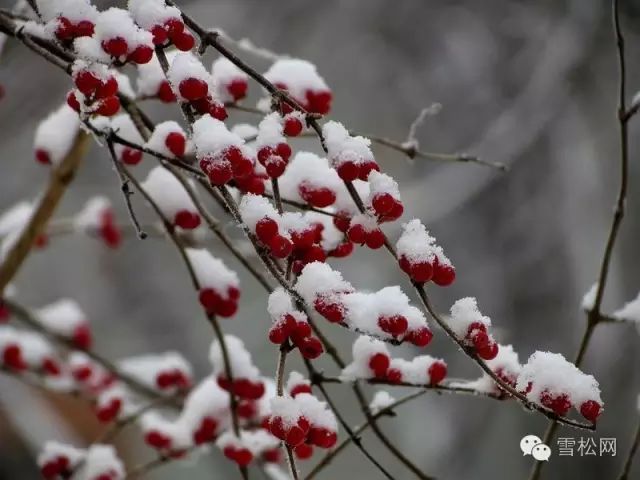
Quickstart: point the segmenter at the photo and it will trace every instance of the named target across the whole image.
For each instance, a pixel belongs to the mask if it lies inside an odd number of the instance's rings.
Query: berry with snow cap
[[[113,7],[98,14],[93,38],[99,43],[103,51],[115,61],[120,62],[130,61],[137,64],[146,64],[153,58],[153,37],[151,33],[143,30],[135,24],[128,11]]]
[[[42,2],[42,5],[38,5],[42,19],[47,22],[45,30],[50,31],[60,42],[71,42],[74,38],[93,36],[96,19],[98,15],[97,9],[86,0],[56,0],[54,1]]]
[[[54,441],[45,442],[45,444],[42,450],[38,455],[37,460],[41,475],[47,480],[58,478],[64,478],[75,469],[79,462],[83,460],[85,456],[84,451],[68,445]]]
[[[108,247],[112,248],[116,248],[120,245],[122,237],[122,232],[116,223],[111,202],[105,197],[97,196],[88,200],[83,209],[74,217],[74,227],[81,231],[99,236]]]
[[[242,219],[244,223],[251,232],[255,234],[259,241],[270,249],[272,256],[279,258],[286,258],[293,251],[293,243],[291,237],[282,224],[282,218],[272,205],[266,198],[257,195],[247,194],[242,198],[239,208]]]
[[[317,208],[323,208],[334,204],[339,191],[344,188],[340,179],[334,170],[330,168],[327,160],[309,152],[299,152],[291,161],[280,181],[282,194],[288,198],[299,201],[303,201]]]
[[[401,269],[410,276],[415,283],[424,283],[431,280],[438,285],[443,286],[450,285],[455,279],[455,270],[449,259],[445,255],[441,247],[435,244],[435,239],[431,237],[423,224],[418,219],[414,219],[403,226],[403,232],[396,244],[397,252]]]
[[[205,68],[197,57],[190,53],[179,52],[175,56],[170,65],[167,75],[174,91],[183,102],[190,103],[197,112],[201,114],[208,114],[219,120],[224,120],[227,115],[223,105],[214,95],[214,82],[212,76]]]
[[[498,344],[488,332],[488,329],[491,325],[491,320],[486,316],[482,315],[478,308],[476,299],[472,297],[466,297],[455,302],[450,311],[450,318],[449,325],[458,338],[462,340],[467,346],[473,348],[478,356],[486,360],[494,359],[497,355],[499,350]]]
[[[77,113],[67,105],[63,104],[40,123],[36,130],[34,141],[35,158],[39,163],[49,165],[56,165],[60,163],[64,157],[68,154],[78,133],[80,125],[80,121]]]
[[[322,77],[318,74],[315,66],[308,61],[287,58],[277,60],[264,75],[266,79],[280,88],[287,91],[291,96],[309,112],[325,115],[331,110],[332,93]],[[291,112],[291,107],[282,101],[281,108],[285,113]]]
[[[351,136],[346,128],[340,122],[330,121],[323,126],[323,133],[328,151],[328,157],[341,179],[345,181],[352,181],[358,178],[361,180],[367,180],[371,171],[379,171],[379,167],[376,162],[370,147],[370,140],[360,136]]]
[[[49,330],[73,341],[76,348],[83,350],[89,349],[92,344],[92,336],[90,327],[86,315],[77,302],[73,300],[64,298],[39,309],[35,312],[35,316],[40,323]]]
[[[151,170],[142,185],[151,197],[167,219],[175,225],[185,229],[195,229],[200,225],[201,219],[197,209],[190,196],[178,179],[169,171],[163,167],[158,166]]]
[[[128,8],[133,18],[138,25],[145,30],[149,31],[153,36],[153,44],[165,47],[171,42],[180,50],[185,51],[191,50],[195,43],[194,37],[185,28],[179,9],[173,6],[167,6],[164,0],[129,0],[128,4]]]
[[[185,153],[187,145],[187,135],[177,122],[173,121],[165,121],[156,125],[151,136],[145,146],[154,151],[162,154],[168,156],[182,157]]]
[[[385,235],[379,227],[376,218],[368,214],[359,214],[352,217],[350,223],[347,233],[349,240],[356,244],[365,245],[372,249],[379,249],[384,245],[385,239]]]
[[[248,75],[225,57],[221,56],[214,61],[212,65],[212,75],[214,79],[217,93],[219,98],[225,102],[237,102],[246,97],[248,88]]]
[[[276,111],[265,116],[258,125],[258,133],[256,139],[257,158],[260,163],[265,169],[268,176],[272,178],[278,178],[283,174],[291,156],[291,149],[287,143],[283,133],[282,118]]]
[[[194,271],[201,287],[199,294],[200,302],[208,313],[226,317],[232,317],[237,310],[240,293],[240,286],[237,274],[226,266],[224,262],[215,257],[208,251],[204,249],[194,249],[190,248],[185,250],[188,257],[193,266]]]
[[[232,383],[226,376],[225,367],[221,346],[217,340],[212,343],[209,355],[217,381],[219,386],[225,390],[234,392],[238,397],[251,400],[256,400],[261,398],[265,394],[266,388],[264,381],[260,376],[259,370],[253,364],[251,355],[246,349],[243,342],[238,338],[232,335],[225,335],[224,340],[229,352],[234,352],[229,357],[231,370],[234,376]]]
[[[404,210],[400,197],[397,183],[389,176],[373,170],[369,175],[368,179],[370,186],[370,194],[368,199],[368,203],[375,214],[379,222],[386,222],[393,221],[401,217]]]

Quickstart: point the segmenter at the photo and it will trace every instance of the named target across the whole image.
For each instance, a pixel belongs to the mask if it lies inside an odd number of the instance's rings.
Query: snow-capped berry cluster
[[[409,303],[409,299],[398,286],[387,287],[373,293],[356,292],[350,284],[344,280],[339,272],[332,270],[330,266],[319,262],[315,262],[305,266],[295,285],[296,290],[308,304],[313,305],[317,312],[333,323],[342,323],[352,329],[366,334],[400,342],[407,341],[421,347],[427,345],[433,336],[421,311]]]
[[[257,195],[247,194],[242,198],[239,208],[243,223],[246,225],[250,232],[256,235],[257,239],[263,244],[269,248],[272,255],[278,258],[285,258],[293,251],[293,243],[291,238],[284,226],[280,215],[273,206],[266,198]]]
[[[80,127],[80,121],[77,113],[67,105],[63,104],[40,122],[36,130],[34,141],[34,149],[36,161],[42,164],[49,165],[58,165],[70,150],[77,135]]]
[[[168,170],[163,167],[159,166],[151,170],[142,185],[144,189],[151,197],[167,219],[169,221],[176,226],[189,230],[197,228],[201,222],[201,218],[193,201],[184,187],[176,177]]]
[[[283,441],[290,447],[296,447],[304,443],[322,448],[331,448],[337,442],[337,424],[335,416],[325,403],[319,400],[310,393],[298,393],[295,397],[285,396],[279,396],[271,399],[271,414],[268,421],[268,428],[272,435]]]
[[[185,153],[187,148],[187,135],[178,123],[174,121],[164,121],[156,125],[150,137],[145,146],[150,149],[163,155],[168,156],[182,157]]]
[[[343,369],[340,377],[350,382],[359,379],[376,379],[395,384],[402,383],[417,385],[437,385],[446,377],[447,365],[443,360],[434,358],[428,355],[415,356],[411,361],[398,358],[392,358],[384,342],[365,336],[360,336],[354,343],[352,348],[353,362]]]
[[[77,465],[84,460],[85,455],[85,451],[65,444],[54,441],[49,441],[44,446],[37,459],[37,463],[40,469],[40,473],[45,480],[52,480],[58,478],[64,478],[70,475]]]
[[[289,161],[292,151],[284,136],[284,126],[282,122],[282,118],[277,112],[273,112],[262,119],[258,126],[258,132],[255,144],[257,152],[257,158],[261,165],[265,168],[266,172],[270,178],[277,178],[283,175]]]
[[[241,430],[239,437],[230,431],[223,433],[215,443],[223,452],[226,457],[243,467],[246,466],[256,458],[262,457],[265,461],[273,461],[274,453],[276,461],[279,457],[278,451],[279,443],[278,439],[263,429],[255,430]]]
[[[223,185],[234,179],[238,180],[254,175],[255,152],[252,148],[246,145],[241,137],[229,131],[223,122],[209,115],[204,115],[193,124],[193,140],[196,151],[196,155],[201,169],[206,174],[213,185]]]
[[[294,157],[280,180],[282,195],[292,200],[302,201],[318,208],[328,207],[334,204],[339,191],[344,189],[342,182],[334,170],[329,165],[326,159],[309,152],[299,152]]]
[[[530,356],[527,362],[522,368],[517,380],[516,389],[524,393],[529,401],[541,405],[554,411],[557,415],[565,416],[573,405],[588,420],[595,423],[603,408],[603,404],[598,383],[593,376],[585,374],[573,364],[569,362],[560,354],[537,351]]]
[[[17,372],[22,372],[28,370],[48,376],[55,377],[61,375],[61,363],[52,345],[42,336],[34,332],[17,330],[9,326],[4,325],[0,327],[0,364],[10,370]]]
[[[191,50],[195,43],[195,39],[187,29],[186,31],[179,9],[174,6],[167,6],[164,0],[128,0],[128,9],[135,22],[142,28],[152,34],[154,45],[165,47],[171,44],[175,45],[179,50],[186,51]]]
[[[208,251],[204,249],[194,249],[190,248],[185,250],[200,284],[199,299],[201,304],[208,314],[218,315],[222,317],[231,317],[236,313],[240,294],[240,284],[237,274],[226,266],[224,262],[215,257]]]
[[[122,371],[135,378],[144,384],[159,391],[167,393],[175,393],[176,391],[189,389],[193,382],[193,377],[191,365],[188,362],[182,355],[176,352],[171,351],[160,354],[150,354],[127,358],[120,361],[119,366]]]
[[[87,354],[77,351],[73,351],[67,358],[67,364],[73,378],[78,385],[85,391],[92,394],[97,394],[114,385],[116,379],[113,374],[105,369],[99,364],[93,361]]]
[[[358,214],[352,217],[349,221],[349,226],[347,232],[349,240],[358,245],[365,245],[369,248],[374,249],[379,249],[385,244],[385,235],[379,227],[377,218],[370,214],[366,213],[364,214]]]
[[[18,239],[24,228],[28,225],[34,210],[34,205],[26,201],[21,201],[3,212],[0,216],[0,262],[13,246]],[[48,243],[48,236],[44,231],[36,237],[34,244],[36,248],[44,248]]]
[[[83,208],[74,218],[74,227],[78,230],[93,235],[97,235],[109,248],[116,248],[120,245],[122,238],[122,233],[115,221],[115,217],[111,203],[106,197],[101,196],[97,196],[88,200]]]
[[[336,227],[333,220],[335,218],[317,212],[309,211],[304,214],[305,220],[310,223],[316,233],[315,237],[315,241],[323,250],[327,256],[341,258],[349,256],[353,250],[353,243],[339,230]]]
[[[94,411],[98,420],[102,423],[109,423],[120,417],[120,415],[124,413],[125,407],[129,402],[127,397],[129,397],[125,388],[115,381],[113,384],[108,386],[103,390],[99,392],[94,405]]]
[[[138,96],[144,98],[151,98],[155,97],[165,103],[172,103],[176,101],[177,97],[165,75],[159,62],[155,55],[149,63],[142,65],[138,65],[137,70],[138,74],[136,82]],[[168,51],[164,53],[170,65],[175,57],[175,51]]]
[[[267,308],[273,322],[269,331],[269,338],[272,343],[277,344],[281,344],[289,340],[297,347],[305,358],[314,359],[321,355],[323,351],[323,347],[319,339],[313,336],[311,327],[305,314],[294,307],[293,302],[289,294],[283,288],[278,288],[269,296]]]
[[[94,32],[96,20],[99,14],[96,8],[86,0],[51,0],[44,2],[38,6],[43,19],[46,23],[46,30],[50,31],[60,42],[70,42],[76,38],[93,36]]]
[[[172,86],[174,91],[180,100],[191,105],[200,114],[208,114],[215,119],[222,120],[226,119],[227,114],[223,104],[215,96],[215,88],[214,79],[202,64],[198,58],[191,53],[179,52],[175,56],[170,65],[167,76]]]
[[[315,66],[308,61],[288,58],[275,61],[264,75],[266,79],[279,88],[285,90],[303,107],[309,112],[325,115],[331,110],[332,93],[322,77],[318,73]],[[283,113],[289,113],[293,108],[282,101],[281,106]]]
[[[86,315],[78,303],[71,299],[64,298],[38,309],[35,313],[36,319],[45,327],[49,330],[72,341],[75,347],[81,350],[85,350],[90,348],[92,344],[92,334]]]
[[[290,373],[285,386],[285,389],[288,395],[294,398],[299,394],[305,393],[312,394],[312,389],[311,382],[300,373],[296,371],[289,372]]]
[[[143,140],[138,130],[128,114],[118,114],[111,118],[110,127],[118,136],[127,141],[139,145],[143,144]],[[139,164],[143,158],[143,151],[133,148],[118,143],[113,145],[115,153],[119,161],[127,165],[133,166]]]
[[[67,105],[76,112],[86,114],[95,114],[109,117],[114,115],[120,110],[120,102],[118,97],[119,83],[115,73],[107,68],[105,64],[76,60],[72,67],[72,76],[75,88],[67,94]]]
[[[476,299],[472,297],[466,297],[456,301],[450,310],[450,316],[449,325],[451,329],[460,340],[467,346],[474,349],[475,353],[481,358],[487,360],[493,359],[498,355],[499,349],[498,343],[494,340],[488,329],[491,325],[491,321],[489,317],[485,316],[479,311]]]
[[[449,286],[455,279],[455,269],[440,247],[435,242],[419,219],[414,219],[403,226],[403,232],[396,244],[397,253],[401,269],[410,276],[414,282],[421,283],[432,281],[439,286]]]
[[[114,62],[123,63],[128,61],[138,64],[144,64],[149,62],[153,56],[153,37],[151,33],[142,29],[135,24],[129,12],[118,8],[113,7],[100,13],[97,20],[93,37],[99,44],[102,49]]]
[[[351,136],[348,131],[340,122],[330,121],[323,125],[323,134],[328,151],[328,158],[342,180],[347,181],[353,181],[357,179],[365,181],[367,180],[371,171],[380,171],[379,167],[370,148],[371,141],[365,137],[357,136]]]
[[[370,194],[367,203],[369,207],[374,213],[380,223],[394,221],[401,217],[404,211],[404,208],[401,200],[397,182],[389,176],[378,172],[374,170],[369,174],[368,179],[370,187]]]
[[[248,89],[248,75],[225,57],[221,56],[213,62],[211,70],[215,83],[217,96],[224,102],[237,102],[246,97]]]
[[[227,378],[225,371],[225,362],[221,346],[218,341],[213,342],[210,350],[209,357],[213,367],[213,373],[216,377],[218,383],[223,390],[231,391],[238,397],[242,399],[257,400],[261,398],[265,393],[266,388],[259,371],[253,364],[251,355],[246,349],[241,339],[231,335],[225,335],[224,338],[227,350],[229,353],[230,368],[233,374],[233,381]]]

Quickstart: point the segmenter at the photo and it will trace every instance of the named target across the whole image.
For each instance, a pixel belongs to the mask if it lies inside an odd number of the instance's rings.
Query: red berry
[[[268,217],[264,217],[257,222],[255,230],[256,235],[261,242],[268,244],[273,237],[278,233],[278,223],[274,220]]]
[[[208,112],[212,117],[218,120],[223,121],[228,117],[228,115],[224,105],[216,103],[211,103],[209,107]]]
[[[232,177],[232,170],[230,165],[226,162],[217,162],[209,165],[204,173],[207,173],[210,182],[214,185],[223,185],[230,181]],[[202,162],[201,167],[202,169]]]
[[[447,371],[447,366],[444,362],[436,361],[428,368],[428,372],[431,385],[437,385],[446,377]]]
[[[246,97],[247,92],[248,88],[248,82],[243,79],[234,79],[226,86],[227,90],[232,97],[234,102],[242,99]]]
[[[308,110],[314,113],[318,113],[323,115],[327,114],[330,110],[332,98],[332,95],[330,91],[315,91],[307,90],[305,94],[307,102]]]
[[[140,45],[135,48],[131,54],[130,53],[127,59],[137,64],[145,64],[151,61],[153,54],[153,49],[146,45]]]
[[[172,132],[167,135],[165,141],[165,145],[175,156],[179,157],[183,156],[185,151],[186,145],[186,140],[183,134],[178,132]]]
[[[440,263],[436,258],[434,264],[434,270],[432,279],[434,283],[440,286],[447,286],[453,283],[455,279],[455,271],[454,267],[449,264]]]
[[[188,31],[183,31],[183,32],[172,36],[172,40],[177,49],[183,51],[189,51],[193,48],[195,44],[195,40],[193,36]]]
[[[371,171],[373,170],[380,171],[379,167],[375,161],[367,161],[359,163],[359,174],[358,178],[361,180],[366,181]]]
[[[595,423],[597,419],[601,412],[601,405],[597,402],[593,400],[587,400],[580,405],[580,412],[585,418],[593,423]]]
[[[336,199],[336,194],[328,188],[324,187],[316,188],[304,182],[297,187],[300,195],[306,202],[315,207],[322,208],[332,205]]]
[[[385,240],[385,236],[383,232],[379,229],[374,229],[376,230],[366,231],[365,242],[368,248],[375,249],[381,248],[384,244]]]
[[[98,88],[102,84],[101,80],[97,77],[90,71],[85,70],[77,73],[77,74],[74,78],[74,83],[78,90],[83,94],[88,95]]]
[[[267,160],[264,165],[267,173],[270,178],[277,178],[281,176],[284,172],[287,164],[285,160],[281,157],[277,155],[271,155]]]
[[[72,339],[74,344],[77,348],[82,350],[86,350],[90,348],[92,344],[92,336],[91,331],[89,325],[85,323],[82,323],[74,329]]]
[[[391,194],[386,192],[378,193],[374,195],[371,203],[375,211],[378,216],[383,216],[392,209],[394,205],[397,201]]]
[[[272,255],[277,258],[285,258],[291,254],[293,246],[289,239],[281,235],[277,234],[269,241],[269,247]]]
[[[195,431],[193,435],[194,443],[198,445],[208,442],[214,439],[218,425],[218,422],[214,418],[210,417],[205,417],[201,420],[199,428]]]
[[[307,432],[297,425],[293,425],[295,426],[290,427],[286,433],[284,440],[288,445],[294,447],[302,443],[306,436]]]
[[[343,258],[348,256],[352,253],[354,248],[354,244],[351,241],[347,240],[340,244],[335,248],[329,252],[329,256],[339,258]]]
[[[79,101],[78,101],[74,91],[70,91],[67,95],[66,101],[67,101],[68,106],[78,113],[81,109]]]
[[[117,81],[115,77],[110,77],[104,82],[101,81],[97,88],[95,93],[95,97],[100,99],[114,96],[117,94],[119,86]]]
[[[323,249],[318,245],[313,245],[304,252],[302,259],[302,263],[305,265],[309,263],[315,262],[319,262],[324,263],[326,260],[326,255]]]
[[[338,213],[333,219],[334,226],[340,231],[344,233],[348,231],[350,224],[351,218],[348,214],[342,213]]]
[[[126,40],[122,37],[115,37],[108,40],[102,41],[102,47],[105,52],[113,57],[118,57],[126,55],[128,51],[128,45]]]
[[[141,161],[143,156],[143,152],[139,150],[127,147],[124,147],[120,156],[120,160],[127,165],[137,165]]]
[[[286,143],[282,142],[278,143],[275,149],[275,153],[279,156],[286,162],[288,161],[292,153],[291,147]]]
[[[367,233],[363,225],[359,224],[355,224],[350,226],[348,230],[347,234],[350,240],[354,243],[361,245],[365,243],[367,237]]]
[[[322,354],[324,350],[321,342],[317,338],[313,337],[307,337],[296,343],[302,355],[307,359],[314,359],[318,357]]]
[[[562,393],[555,395],[552,394],[545,389],[540,396],[540,402],[546,407],[554,411],[557,415],[561,416],[565,416],[571,408],[571,403],[567,394]]]
[[[412,279],[413,280],[418,283],[423,283],[427,282],[432,279],[433,273],[433,267],[431,263],[427,261],[420,261],[422,262],[410,263],[409,268],[409,274]]]
[[[102,225],[100,229],[100,235],[104,241],[107,246],[111,248],[116,248],[120,245],[122,237],[122,233],[116,225],[112,223],[107,223],[109,224]]]
[[[395,315],[391,316],[382,316],[378,318],[378,324],[381,329],[394,337],[397,337],[405,333],[408,327],[408,322],[405,316],[399,315]]]
[[[294,137],[299,135],[302,131],[303,127],[302,123],[299,118],[292,116],[288,116],[284,122],[284,126],[283,130],[285,135]]]
[[[385,378],[388,369],[390,364],[390,360],[389,356],[384,353],[379,352],[375,354],[370,358],[368,363],[369,367],[374,373],[375,377],[380,378]]]
[[[184,24],[181,19],[176,17],[177,18],[170,18],[165,22],[165,26],[167,30],[169,35],[172,36],[182,33],[184,30]]]
[[[304,460],[309,459],[313,454],[313,448],[310,444],[302,443],[294,448],[294,452],[297,459]]]
[[[117,96],[112,96],[103,99],[99,103],[99,105],[96,111],[97,114],[105,116],[111,116],[117,113],[120,108],[120,102]]]
[[[359,168],[357,164],[350,160],[346,160],[341,162],[336,168],[339,177],[344,181],[350,182],[356,180],[359,175]]]
[[[264,462],[271,463],[279,463],[281,459],[281,455],[280,450],[279,448],[273,448],[275,449],[270,449],[263,452],[262,454],[262,458]]]
[[[269,158],[270,157],[275,154],[274,150],[271,147],[267,146],[263,147],[258,150],[257,155],[258,160],[261,164],[265,165]]]
[[[196,213],[185,210],[181,210],[176,213],[174,220],[174,224],[184,229],[189,229],[189,230],[197,228],[201,222],[200,216]]]
[[[86,20],[82,20],[75,25],[75,35],[78,37],[89,37],[93,36],[95,26],[93,22]]]
[[[75,35],[75,28],[73,24],[65,17],[58,17],[56,27],[55,33],[58,38],[63,41],[73,39]]]
[[[161,45],[165,43],[168,39],[168,33],[165,28],[161,25],[156,25],[150,30],[153,36],[153,40],[154,45]]]
[[[321,297],[317,297],[314,302],[314,307],[318,313],[324,317],[328,320],[333,323],[339,323],[343,321],[345,313],[343,308],[341,304],[331,302],[327,299]]]
[[[198,100],[206,97],[208,93],[208,86],[206,82],[197,78],[192,77],[182,80],[179,85],[179,89],[180,93],[186,100],[191,101]]]
[[[312,393],[312,389],[310,385],[306,384],[297,384],[290,390],[289,394],[293,397],[295,398],[298,394],[306,393],[310,394]]]
[[[54,359],[50,358],[45,358],[42,364],[42,368],[45,373],[52,376],[56,376],[60,375],[61,371],[60,365]]]
[[[490,360],[494,359],[497,355],[499,350],[499,346],[496,342],[492,342],[484,346],[480,347],[476,349],[478,355],[485,360]]]
[[[399,369],[393,368],[389,368],[387,371],[386,378],[389,383],[394,384],[398,384],[402,382],[402,373]]]
[[[161,389],[165,389],[173,385],[173,376],[171,372],[163,371],[156,375],[155,383],[157,387]]]
[[[99,421],[105,423],[112,421],[118,414],[121,408],[122,404],[122,400],[119,398],[113,398],[104,406],[98,407],[96,414]]]
[[[42,149],[37,149],[35,153],[36,162],[47,165],[52,163],[51,162],[48,152]]]
[[[322,448],[330,448],[335,445],[337,440],[337,436],[336,432],[320,427],[315,427],[310,429],[308,436],[308,440],[309,442]]]
[[[268,337],[271,342],[275,344],[281,344],[286,341],[288,337],[288,333],[285,328],[278,324],[273,324],[268,333]]]
[[[162,433],[155,430],[151,430],[145,434],[144,439],[147,444],[157,449],[168,449],[171,445],[171,439],[167,436]]]
[[[293,328],[289,328],[290,334],[296,341],[301,340],[308,337],[312,334],[312,330],[310,324],[306,321],[296,321]],[[292,317],[288,314],[287,317]]]
[[[406,340],[419,347],[424,347],[428,345],[433,338],[433,334],[428,327],[421,327],[417,330],[411,331],[405,336],[405,340]]]
[[[163,80],[158,89],[157,95],[160,100],[165,103],[171,103],[176,101],[176,96],[171,87],[168,81]]]

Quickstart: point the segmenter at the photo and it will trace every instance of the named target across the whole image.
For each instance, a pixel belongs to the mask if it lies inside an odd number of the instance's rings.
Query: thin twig
[[[628,480],[632,465],[634,457],[637,452],[640,445],[640,422],[639,420],[635,433],[630,449],[620,474],[617,480]]]

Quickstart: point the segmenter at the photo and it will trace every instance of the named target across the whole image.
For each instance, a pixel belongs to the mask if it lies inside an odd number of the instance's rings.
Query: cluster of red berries
[[[292,152],[291,148],[286,142],[281,142],[274,145],[267,145],[260,148],[257,153],[257,158],[261,165],[265,168],[267,175],[271,178],[279,178],[284,172],[291,156]]]
[[[283,441],[290,447],[295,448],[304,444],[311,445],[326,449],[333,447],[337,440],[337,433],[322,426],[313,424],[303,415],[299,416],[295,422],[285,422],[281,416],[273,415],[268,419],[268,428],[270,433],[277,438]]]
[[[265,216],[256,223],[255,230],[255,235],[262,244],[268,247],[272,255],[277,258],[285,258],[289,256],[293,249],[293,239],[288,238],[285,232],[280,232],[280,228],[278,222],[272,218]],[[304,236],[299,236],[301,242]]]
[[[95,412],[98,419],[101,423],[108,423],[116,419],[122,408],[123,403],[123,399],[118,396],[109,396],[106,400],[100,401],[100,399],[95,407]]]
[[[89,20],[81,20],[75,23],[68,18],[60,15],[56,20],[55,34],[58,40],[62,42],[71,42],[76,38],[93,36],[95,27],[94,23]]]
[[[67,96],[67,104],[79,114],[84,107],[93,113],[105,116],[113,116],[120,110],[120,102],[117,95],[118,91],[118,82],[114,76],[109,76],[104,79],[100,77],[90,70],[86,69],[75,72],[73,78],[77,91],[72,90]]]
[[[300,101],[302,107],[308,112],[324,115],[328,114],[331,108],[332,94],[330,90],[319,90],[315,91],[308,88],[304,93],[305,97],[305,101]],[[284,114],[290,113],[294,110],[292,106],[282,100],[280,108]],[[288,86],[282,82],[276,82],[274,85],[281,90],[288,91]]]
[[[233,316],[237,310],[240,294],[240,290],[234,286],[229,286],[225,292],[221,292],[213,288],[204,288],[199,291],[199,300],[201,304],[205,309],[208,314],[215,314],[225,318]]]
[[[449,263],[439,261],[438,256],[434,255],[431,259],[415,261],[411,260],[404,256],[399,256],[399,265],[402,270],[409,275],[414,282],[419,283],[425,283],[431,281],[440,286],[447,286],[452,284],[455,279],[455,268]]]
[[[404,207],[400,199],[396,198],[391,194],[387,192],[377,192],[372,197],[371,202],[371,206],[376,216],[379,223],[389,222],[394,221],[401,217],[404,211]]]
[[[374,249],[379,249],[384,245],[386,237],[380,228],[375,223],[367,222],[359,223],[361,222],[351,221],[347,231],[347,235],[350,241],[361,246],[365,245],[369,248]]]
[[[2,350],[2,363],[5,367],[18,372],[25,371],[28,367],[28,366],[24,358],[23,353],[21,346],[17,343],[8,342],[10,343],[5,344]]]
[[[477,355],[484,360],[492,360],[498,355],[499,349],[498,344],[488,332],[485,324],[481,322],[473,322],[468,326],[464,341],[465,343],[473,347]]]
[[[202,170],[208,177],[210,182],[214,185],[224,185],[233,179],[241,183],[244,179],[255,178],[254,163],[253,159],[247,155],[242,149],[232,144],[214,156],[204,156],[199,163]]]
[[[569,394],[564,392],[557,392],[553,393],[546,388],[540,394],[539,401],[543,406],[553,411],[556,415],[565,417],[573,405]],[[582,416],[594,424],[602,411],[602,406],[598,401],[592,400],[587,400],[574,407],[579,410]],[[527,387],[522,393],[526,395],[532,391],[533,387],[533,382],[528,382]]]
[[[156,373],[155,379],[155,383],[158,388],[162,390],[167,390],[173,388],[180,390],[185,390],[191,388],[192,381],[189,375],[179,368],[170,368],[172,369],[162,370]]]
[[[225,107],[213,97],[213,92],[210,91],[208,83],[203,79],[195,77],[188,77],[179,82],[178,89],[183,99],[190,104],[196,112],[203,115],[208,113],[212,117],[221,121],[227,119],[227,113]]]
[[[231,383],[222,373],[217,378],[218,385],[223,389],[234,394],[241,399],[256,400],[260,399],[265,393],[265,384],[260,380],[252,380],[247,378],[235,377]]]
[[[290,340],[294,346],[298,348],[303,356],[308,359],[314,359],[320,356],[324,350],[322,344],[319,339],[312,335],[312,329],[305,316],[302,312],[286,313],[282,317],[272,324],[268,334],[269,340],[275,344],[282,344],[288,340]]]
[[[312,206],[318,208],[324,208],[333,204],[336,200],[336,192],[325,186],[318,186],[310,181],[302,181],[298,186],[298,191],[303,200]]]
[[[231,445],[226,445],[223,449],[223,454],[228,458],[233,461],[240,466],[244,467],[250,464],[253,459],[253,454],[247,447],[230,444]]]
[[[380,167],[373,158],[369,159],[353,158],[350,156],[346,158],[341,158],[337,161],[332,162],[339,177],[344,181],[351,182],[357,179],[364,181],[366,181],[372,171],[380,171]]]
[[[167,47],[172,43],[178,50],[185,51],[191,50],[195,44],[195,40],[192,34],[186,29],[184,24],[180,18],[172,18],[165,21],[164,24],[159,24],[152,27],[150,31],[153,36],[153,44],[158,46]]]
[[[145,44],[135,45],[129,45],[126,39],[120,36],[114,37],[102,40],[101,46],[105,53],[116,59],[126,58],[126,61],[138,64],[145,64],[151,61],[154,52],[152,47]]]
[[[225,89],[232,98],[234,102],[238,102],[246,97],[248,90],[248,83],[246,79],[242,78],[235,78],[230,81],[222,85]]]
[[[53,480],[59,478],[69,478],[73,470],[71,463],[68,457],[62,454],[59,454],[46,460],[40,467],[40,473],[45,480]]]
[[[243,193],[249,193],[257,195],[262,195],[266,192],[265,181],[268,180],[268,175],[265,173],[257,171],[254,164],[251,174],[241,177],[237,177],[233,179],[233,185]]]

